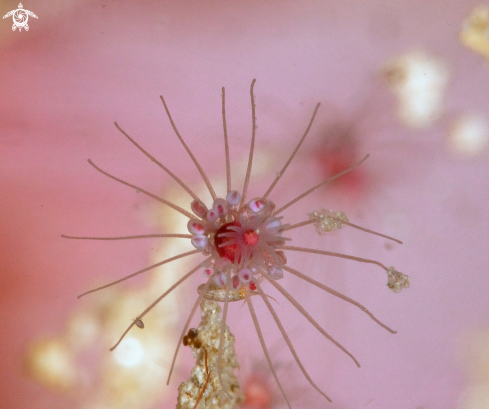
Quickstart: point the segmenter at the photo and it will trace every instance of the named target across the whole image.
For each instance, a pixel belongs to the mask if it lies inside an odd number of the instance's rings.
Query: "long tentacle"
[[[316,222],[317,221],[313,219],[309,219],[302,222],[297,223],[287,226],[286,226],[281,230],[284,231],[288,231],[297,228],[302,227],[307,225],[312,224]]]
[[[341,258],[366,263],[373,264],[377,265],[381,267],[386,271],[389,269],[383,264],[377,261],[353,256],[340,253],[320,250],[306,248],[302,247],[288,246],[283,246],[282,249],[285,250],[297,251],[300,252],[317,254],[324,255]]]
[[[294,158],[297,152],[300,148],[310,129],[320,105],[320,103],[318,103],[315,108],[315,109],[304,134],[281,171],[278,172],[275,179],[262,198],[266,199],[280,179],[283,175],[290,164]]]
[[[285,393],[274,368],[262,334],[254,308],[250,297],[248,293],[249,292],[245,292],[245,299],[248,305],[253,322],[263,351],[273,376],[286,402],[289,409],[292,409],[289,401]]]
[[[122,184],[128,186],[137,190],[151,197],[160,202],[165,204],[170,207],[184,215],[190,218],[195,218],[192,214],[180,207],[172,203],[153,194],[137,186],[124,181],[114,176],[103,170],[97,166],[89,159],[88,163],[101,173],[112,179],[117,181]]]
[[[90,240],[125,240],[130,239],[153,238],[182,238],[191,239],[193,236],[189,234],[156,234],[142,235],[130,236],[108,237],[96,237],[74,236],[70,236],[62,234],[61,237],[69,239]]]
[[[332,400],[314,383],[302,364],[281,322],[270,302],[265,295],[258,282],[257,285],[258,292],[261,297],[265,303],[272,316],[278,327],[288,347],[300,369],[307,380],[311,385],[315,389],[324,397],[331,402]]]
[[[175,364],[179,349],[182,343],[184,337],[187,331],[191,321],[195,313],[210,285],[214,277],[210,277],[200,292],[194,304],[185,324],[173,356],[172,362],[167,380],[167,384],[168,386],[174,369]]]
[[[250,87],[250,91],[252,114],[252,134],[248,164],[244,184],[241,201],[239,206],[240,208],[245,204],[246,198],[251,172],[253,159],[254,149],[256,130],[256,117],[255,113],[256,107],[253,91],[256,80],[257,79],[253,79]]]
[[[402,241],[387,235],[368,229],[352,223],[341,220],[341,224],[342,223],[353,228],[381,237],[385,238],[389,240],[394,241],[400,244],[404,244],[403,243]]]
[[[225,289],[225,295],[221,323],[219,342],[217,361],[217,373],[219,382],[223,391],[230,397],[231,397],[227,391],[224,387],[222,379],[222,360],[223,354],[224,334],[226,326],[227,315],[229,303],[229,296],[231,284],[231,273],[228,271],[226,274],[227,279],[227,283]]]
[[[183,282],[196,272],[201,266],[201,262],[196,267],[189,272],[179,280],[160,296],[149,306],[139,315],[135,319],[124,332],[120,338],[114,346],[109,351],[113,351],[120,343],[133,326],[137,324],[138,321],[141,321],[144,316],[150,311],[161,301],[176,288]]]
[[[117,284],[128,279],[140,274],[155,268],[159,266],[181,258],[191,255],[195,254],[200,253],[200,250],[193,250],[193,251],[182,253],[178,255],[162,261],[140,270],[136,272],[115,281],[107,284],[88,291],[79,295],[77,298],[80,298],[88,294],[104,289]]]
[[[160,98],[163,104],[168,117],[170,121],[172,127],[176,135],[194,163],[197,168],[214,201],[217,197],[213,188],[207,176],[199,163],[181,136],[172,118],[169,110],[163,97],[160,94]]]
[[[353,170],[362,164],[370,155],[366,155],[362,160],[341,172],[329,178],[313,187],[297,197],[280,208],[274,212],[274,216],[280,213],[297,202],[316,190],[320,187],[337,179],[347,173]]]
[[[368,233],[394,241],[400,244],[404,244],[402,241],[390,236],[368,229],[344,220],[340,220],[333,217],[331,217],[335,220],[339,220],[341,223],[351,227]],[[282,231],[288,231],[297,228],[305,226],[311,224],[316,223],[316,220],[313,218],[308,220],[284,227]]]
[[[228,141],[227,128],[225,110],[225,89],[226,88],[222,87],[222,113],[223,125],[224,143],[225,151],[226,169],[226,173],[227,191],[228,195],[231,190],[231,178],[230,163],[229,146]]]
[[[178,177],[148,152],[143,148],[132,138],[119,126],[117,122],[113,122],[118,130],[135,146],[147,157],[156,164],[162,169],[180,185],[190,196],[196,200],[200,200],[196,194]]]
[[[397,332],[386,325],[380,321],[365,307],[361,304],[354,300],[311,278],[305,275],[294,269],[287,266],[282,266],[283,269],[300,278],[333,295],[355,306],[361,310],[366,314],[374,321],[379,325],[391,333],[396,334]]]
[[[310,315],[284,288],[274,281],[265,276],[266,279],[287,299],[312,325],[326,338],[351,358],[359,368],[361,366],[354,356],[344,347],[326,332]]]

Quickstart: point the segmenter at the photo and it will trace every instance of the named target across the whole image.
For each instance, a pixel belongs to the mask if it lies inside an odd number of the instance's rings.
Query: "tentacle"
[[[305,377],[312,387],[315,389],[324,397],[330,402],[333,402],[312,380],[310,376],[305,369],[302,364],[282,324],[278,316],[261,288],[260,283],[256,282],[257,288],[259,294],[265,303],[273,318],[277,325],[295,360],[302,372]]]
[[[341,220],[341,224],[342,223],[356,229],[381,237],[385,238],[389,240],[394,241],[400,244],[404,244],[403,243],[402,241],[387,235],[382,234],[378,232],[365,228],[347,221]]]
[[[120,338],[114,346],[109,350],[112,351],[118,346],[125,336],[133,326],[137,324],[138,321],[142,320],[143,317],[150,311],[162,300],[183,282],[187,279],[193,274],[201,267],[202,263],[198,265],[173,285],[165,292],[159,297],[148,307],[139,315],[135,319],[124,332]]]
[[[248,305],[253,322],[263,351],[273,376],[286,402],[289,409],[292,409],[289,401],[284,392],[282,385],[281,385],[275,370],[271,361],[270,356],[265,344],[264,340],[252,302],[248,292],[245,292],[245,300]]]
[[[221,323],[219,342],[217,361],[217,373],[219,382],[223,391],[231,398],[230,394],[228,392],[224,387],[222,379],[222,360],[223,354],[224,334],[226,326],[226,322],[229,303],[229,296],[231,285],[231,274],[229,270],[226,274],[226,282],[224,302]]]
[[[213,188],[207,176],[199,163],[181,136],[172,118],[163,96],[160,95],[160,98],[163,104],[168,117],[170,121],[172,127],[176,135],[194,163],[198,170],[212,197],[213,201],[215,201],[217,197]]]
[[[189,234],[156,234],[142,235],[130,236],[108,237],[94,237],[74,236],[70,236],[62,234],[60,237],[70,239],[93,240],[124,240],[129,239],[152,238],[182,238],[191,239],[193,236]]]
[[[285,289],[273,280],[272,280],[265,276],[265,277],[285,298],[314,326],[321,334],[335,345],[351,358],[359,368],[361,366],[354,356],[344,347],[326,332],[310,315]]]
[[[313,219],[311,219],[291,225],[287,226],[283,228],[283,231],[286,231],[291,230],[296,228],[305,226],[317,222]]]
[[[315,108],[315,109],[304,134],[297,145],[293,152],[284,166],[281,171],[278,172],[275,179],[262,198],[266,199],[280,179],[281,178],[292,161],[307,135],[311,127],[315,117],[321,103],[318,103]]]
[[[230,158],[228,141],[227,128],[225,110],[225,89],[226,88],[222,87],[222,114],[223,122],[224,144],[225,150],[226,170],[227,192],[228,195],[231,190],[231,179],[230,162]]]
[[[119,283],[140,274],[150,270],[159,266],[181,258],[191,255],[195,254],[200,253],[200,250],[195,250],[188,252],[175,256],[152,265],[136,272],[115,281],[97,288],[88,291],[79,295],[77,298],[80,298],[88,294],[104,289]]]
[[[119,131],[135,146],[147,157],[156,164],[162,169],[180,185],[192,198],[196,200],[200,200],[198,196],[178,177],[165,166],[144,149],[119,126],[117,122],[114,122],[114,124]]]
[[[274,212],[274,216],[280,213],[297,202],[311,193],[315,191],[320,187],[337,179],[347,173],[353,170],[362,164],[370,155],[366,155],[362,160],[343,171],[329,178],[308,190]]]
[[[331,294],[355,306],[361,310],[369,316],[373,320],[379,325],[394,335],[398,331],[393,330],[386,325],[381,322],[365,307],[361,304],[354,300],[342,294],[319,282],[305,275],[294,269],[287,266],[282,266],[283,269],[300,278]]]
[[[185,324],[179,340],[176,347],[169,373],[167,381],[168,386],[173,372],[178,352],[183,340],[183,338],[187,332],[188,328],[193,317],[195,313],[210,285],[214,277],[210,277],[200,292],[194,304]],[[209,257],[206,261],[210,259]]]
[[[97,166],[89,159],[88,163],[101,173],[112,179],[117,181],[120,183],[135,189],[151,197],[160,202],[165,204],[170,207],[184,215],[190,218],[195,218],[192,214],[180,207],[172,203],[153,194],[137,186],[124,181],[106,172]]]
[[[288,250],[309,253],[324,255],[341,258],[366,263],[373,264],[377,265],[381,267],[387,272],[388,268],[380,262],[374,260],[357,257],[340,253],[320,250],[306,248],[302,247],[288,246],[283,246],[281,250]]]
[[[341,224],[347,225],[351,227],[365,232],[385,238],[396,242],[403,245],[402,241],[387,235],[365,228],[342,219],[340,220]],[[308,220],[291,225],[284,227],[283,231],[291,230],[296,228],[305,226],[311,224],[316,223],[316,220],[313,218]],[[333,219],[338,220],[337,218],[332,217]]]
[[[253,79],[250,87],[250,91],[252,114],[252,134],[250,150],[247,169],[243,188],[241,201],[239,207],[242,208],[246,200],[247,191],[249,183],[251,172],[253,159],[254,149],[256,130],[257,126],[256,125],[256,117],[255,112],[256,106],[253,91],[256,80],[257,79]]]

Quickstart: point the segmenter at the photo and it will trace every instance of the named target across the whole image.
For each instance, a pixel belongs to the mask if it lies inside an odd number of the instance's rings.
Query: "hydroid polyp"
[[[161,100],[174,132],[198,170],[213,200],[211,204],[205,204],[191,188],[140,145],[115,122],[117,129],[137,148],[147,157],[164,171],[187,192],[191,199],[190,210],[186,210],[165,199],[110,174],[89,160],[89,164],[101,173],[170,207],[188,218],[188,234],[172,233],[115,237],[94,237],[62,236],[70,239],[113,240],[152,238],[157,237],[187,239],[192,249],[164,260],[110,283],[83,293],[79,297],[104,289],[172,261],[200,253],[205,256],[205,260],[195,266],[136,317],[111,349],[115,349],[134,325],[143,328],[143,317],[177,287],[193,275],[199,272],[205,277],[205,282],[198,287],[198,295],[182,331],[173,359],[167,383],[169,383],[179,349],[195,313],[203,298],[223,303],[217,362],[217,376],[223,392],[228,393],[221,376],[224,333],[230,301],[245,300],[263,351],[273,376],[286,402],[290,405],[275,370],[265,343],[252,299],[255,295],[264,302],[296,362],[307,381],[327,400],[332,401],[313,381],[304,367],[278,315],[264,291],[264,284],[273,287],[288,301],[326,338],[351,358],[356,365],[361,366],[350,352],[325,331],[321,326],[279,282],[288,272],[320,289],[357,307],[389,332],[396,333],[376,318],[367,308],[350,298],[315,280],[287,264],[286,252],[298,252],[339,258],[376,265],[385,271],[388,277],[388,287],[397,292],[409,286],[409,278],[392,267],[387,267],[378,261],[330,251],[295,246],[288,244],[292,239],[286,235],[292,230],[313,224],[318,234],[340,229],[344,225],[400,243],[397,239],[351,223],[344,213],[324,209],[311,212],[306,220],[290,225],[285,220],[281,213],[315,191],[359,166],[367,159],[368,155],[354,165],[312,187],[278,208],[271,198],[275,186],[282,178],[309,133],[320,105],[316,105],[305,131],[295,148],[263,196],[249,199],[248,192],[253,161],[256,132],[255,98],[253,93],[255,79],[250,86],[252,132],[248,163],[242,190],[232,190],[229,149],[225,110],[225,89],[222,87],[222,112],[226,175],[226,191],[221,197],[216,194],[209,179],[194,155],[181,136],[172,118],[165,100]]]

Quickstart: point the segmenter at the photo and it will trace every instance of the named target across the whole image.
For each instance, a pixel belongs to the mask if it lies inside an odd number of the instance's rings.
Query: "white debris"
[[[405,125],[415,128],[421,128],[431,126],[443,113],[444,98],[449,75],[445,64],[436,58],[421,52],[412,52],[400,56],[387,63],[383,69],[383,75],[387,83],[398,99],[398,114],[400,119]]]
[[[489,144],[489,120],[479,115],[464,115],[454,121],[448,135],[448,143],[450,148],[454,153],[466,156],[472,156],[480,154],[486,149]]]

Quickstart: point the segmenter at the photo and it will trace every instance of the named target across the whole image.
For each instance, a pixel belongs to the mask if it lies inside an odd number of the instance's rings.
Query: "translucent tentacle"
[[[273,376],[281,392],[283,397],[286,402],[289,409],[292,409],[289,401],[285,394],[285,393],[274,368],[262,334],[254,308],[250,297],[248,293],[249,292],[245,292],[245,300],[248,305],[253,322],[263,351]]]
[[[200,200],[196,194],[178,177],[165,166],[144,149],[119,126],[117,122],[113,122],[118,130],[135,146],[147,157],[156,164],[162,169],[180,185],[190,196],[196,200]]]
[[[295,360],[297,364],[301,370],[306,379],[314,389],[315,389],[324,397],[329,401],[332,402],[332,400],[314,383],[302,364],[279,318],[268,299],[265,295],[258,282],[257,285],[258,292],[261,297],[265,303],[273,318],[277,325]]]
[[[220,332],[218,352],[217,361],[217,373],[219,382],[223,391],[230,397],[231,397],[227,391],[224,387],[221,375],[222,375],[222,360],[223,354],[224,334],[226,326],[226,322],[229,303],[229,296],[231,285],[231,274],[229,270],[226,274],[227,281],[225,289],[225,295],[223,308],[222,313],[221,325]]]
[[[341,172],[329,178],[313,187],[297,197],[280,208],[274,212],[274,216],[280,213],[297,202],[316,190],[320,187],[337,179],[345,174],[350,172],[362,164],[370,155],[366,155],[362,160]]]
[[[256,106],[254,97],[253,90],[256,80],[257,79],[253,79],[250,87],[250,91],[252,114],[252,134],[250,150],[247,169],[244,184],[241,201],[239,207],[241,208],[244,204],[246,200],[247,191],[249,183],[251,172],[253,159],[254,149],[256,130],[256,117],[255,112]]]
[[[282,249],[285,250],[297,251],[300,252],[317,254],[324,255],[341,258],[365,263],[374,264],[382,267],[387,273],[388,269],[384,264],[374,260],[357,257],[341,253],[319,250],[306,248],[302,247],[288,246],[283,246]]]
[[[283,175],[290,164],[294,158],[297,152],[301,146],[309,131],[311,127],[315,117],[321,103],[318,103],[315,108],[315,109],[304,134],[297,145],[293,152],[284,166],[281,171],[278,172],[275,179],[262,198],[266,199],[280,179]]]
[[[178,255],[162,261],[140,270],[136,272],[117,280],[107,284],[88,291],[79,295],[77,298],[80,298],[88,294],[104,289],[117,284],[128,279],[140,274],[155,268],[159,266],[181,258],[191,255],[195,254],[200,253],[200,250],[193,250],[193,251],[182,253]]]
[[[153,238],[182,238],[191,239],[193,236],[189,234],[157,234],[141,235],[129,236],[107,237],[96,237],[74,236],[70,236],[62,234],[61,237],[69,239],[92,240],[125,240],[130,239]]]
[[[118,346],[125,336],[133,326],[137,324],[138,321],[142,320],[143,317],[150,311],[162,300],[183,282],[187,279],[193,274],[201,267],[201,263],[198,265],[179,280],[173,285],[165,292],[159,297],[139,315],[136,318],[129,326],[125,331],[117,342],[109,351],[112,351]]]
[[[231,181],[230,160],[228,140],[227,129],[225,110],[225,89],[226,88],[222,87],[222,114],[223,124],[224,144],[225,150],[226,170],[227,192],[228,195],[231,190]]]
[[[160,202],[165,204],[170,207],[184,215],[190,218],[195,218],[192,214],[180,207],[145,190],[135,185],[131,184],[108,173],[103,170],[97,166],[89,159],[88,162],[89,164],[101,173],[112,179],[117,181],[122,184],[128,186],[137,190]]]
[[[176,347],[166,384],[169,385],[170,380],[174,369],[175,364],[179,349],[182,343],[184,337],[187,331],[191,321],[195,313],[210,285],[214,277],[210,277],[200,292],[194,304],[185,324],[179,340]],[[209,257],[206,261],[210,259]]]
[[[305,275],[294,269],[287,266],[282,266],[283,269],[300,278],[331,294],[355,306],[361,310],[369,316],[373,320],[379,325],[385,329],[389,332],[394,334],[398,332],[390,328],[379,320],[365,307],[361,304],[354,300],[311,278]]]
[[[310,315],[285,289],[273,280],[271,280],[267,277],[265,277],[295,308],[327,339],[340,349],[352,359],[359,368],[361,365],[351,353],[324,330]]]
[[[217,197],[213,188],[207,176],[199,163],[181,136],[172,118],[163,96],[160,95],[160,98],[163,104],[168,117],[170,121],[172,127],[176,135],[194,163],[198,170],[212,197],[213,201],[216,200]]]

